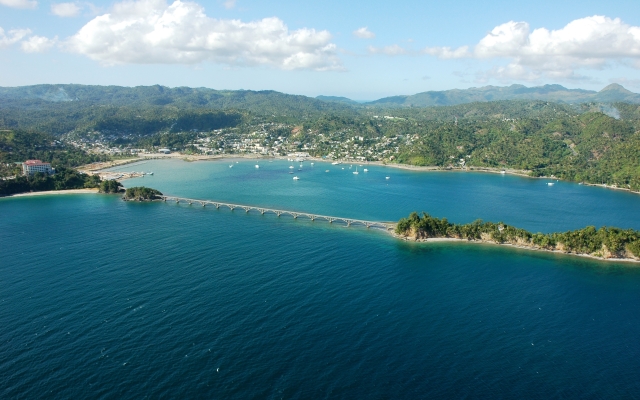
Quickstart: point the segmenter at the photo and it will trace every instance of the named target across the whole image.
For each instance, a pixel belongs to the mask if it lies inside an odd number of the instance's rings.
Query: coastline
[[[27,197],[47,195],[52,195],[75,194],[97,194],[99,189],[97,188],[89,188],[87,189],[73,189],[61,190],[43,191],[33,192],[19,193],[5,196],[1,196],[6,198],[13,197]]]
[[[605,258],[583,253],[578,253],[566,252],[558,250],[552,250],[509,243],[497,243],[493,241],[485,240],[473,240],[454,238],[436,238],[416,239],[398,234],[392,231],[388,232],[395,238],[403,241],[421,243],[450,242],[478,244],[484,244],[502,246],[506,246],[526,250],[557,254],[587,258],[595,260],[611,262],[620,262],[636,264],[640,264],[640,259],[624,258]]]

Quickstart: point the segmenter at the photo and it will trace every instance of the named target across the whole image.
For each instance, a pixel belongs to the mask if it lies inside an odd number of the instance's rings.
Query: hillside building
[[[28,160],[22,163],[23,174],[26,176],[32,175],[38,172],[49,174],[55,174],[55,170],[52,168],[50,163],[45,163],[39,160]]]

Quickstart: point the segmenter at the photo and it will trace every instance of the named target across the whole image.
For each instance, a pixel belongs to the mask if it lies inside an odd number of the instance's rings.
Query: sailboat
[[[353,172],[353,174],[357,174],[356,175],[360,173],[357,171],[357,167],[358,168],[356,165],[356,171]]]

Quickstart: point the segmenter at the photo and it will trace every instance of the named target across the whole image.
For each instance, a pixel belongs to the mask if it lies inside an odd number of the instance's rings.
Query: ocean
[[[122,202],[117,195],[61,195],[0,199],[0,398],[397,398],[464,397],[471,398],[638,397],[640,362],[640,268],[632,265],[496,246],[458,243],[413,243],[396,240],[384,231],[288,217],[184,204]],[[179,160],[159,160],[119,167],[119,171],[154,171],[154,175],[125,181],[126,187],[146,185],[166,194],[389,222],[419,210],[460,223],[482,218],[543,232],[606,225],[640,229],[640,197],[633,194],[567,183],[492,174],[452,172],[417,172],[365,165],[354,175],[355,166],[303,163],[275,162],[243,160],[189,163]]]

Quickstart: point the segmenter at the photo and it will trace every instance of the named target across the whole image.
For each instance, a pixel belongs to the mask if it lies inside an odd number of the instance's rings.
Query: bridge
[[[227,208],[232,211],[236,209],[241,209],[248,213],[251,211],[256,211],[262,214],[271,213],[279,217],[283,215],[288,215],[296,219],[300,217],[306,218],[312,221],[319,220],[325,220],[331,223],[336,222],[344,224],[347,226],[356,225],[360,225],[369,228],[378,228],[390,230],[395,228],[395,223],[363,220],[342,217],[330,216],[301,212],[286,210],[274,209],[257,206],[244,205],[220,202],[211,200],[194,199],[174,196],[161,195],[160,198],[165,202],[169,201],[177,203],[199,204],[203,207],[211,205],[217,208],[215,209]]]

